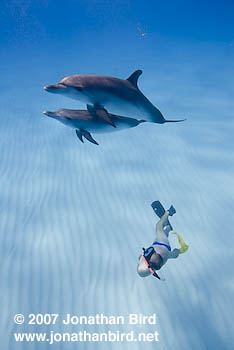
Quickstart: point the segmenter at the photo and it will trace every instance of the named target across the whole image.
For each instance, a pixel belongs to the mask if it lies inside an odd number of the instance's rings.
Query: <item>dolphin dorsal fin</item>
[[[138,88],[138,85],[137,84],[139,76],[142,74],[142,70],[137,70],[129,76],[126,80],[127,80],[136,88]]]

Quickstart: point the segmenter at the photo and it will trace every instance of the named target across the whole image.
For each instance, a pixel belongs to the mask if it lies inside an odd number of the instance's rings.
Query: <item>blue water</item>
[[[11,1],[1,1],[1,7],[0,124],[0,148],[1,152],[0,173],[1,188],[0,205],[0,268],[1,350],[31,349],[120,349],[168,349],[233,350],[232,316],[234,281],[232,268],[234,263],[233,208],[234,133],[233,114],[234,29],[232,1],[192,4],[182,1],[155,2],[91,0],[71,1]],[[185,123],[161,125],[146,123],[135,128],[115,133],[95,136],[100,146],[78,140],[73,130],[43,115],[41,111],[62,108],[85,108],[81,102],[43,92],[43,85],[56,83],[67,74],[103,74],[126,79],[135,69],[142,69],[143,73],[139,80],[139,87],[168,119],[187,118]],[[126,315],[133,313],[147,315],[157,313],[157,325],[90,326],[89,331],[104,332],[109,330],[150,332],[159,331],[159,342],[88,343],[16,343],[13,336],[15,332],[74,332],[84,328],[76,325],[67,326],[60,324],[45,326],[23,324],[18,326],[13,323],[14,314],[59,313],[62,317],[69,313],[77,315]],[[187,253],[173,261],[169,261],[160,274],[167,280],[163,283],[151,277],[142,280],[135,271],[142,246],[148,247],[153,241],[156,218],[150,206],[151,202],[159,198],[166,207],[173,203],[178,212],[172,219],[173,228],[181,234],[190,247]],[[178,246],[176,239],[171,237],[172,247]]]

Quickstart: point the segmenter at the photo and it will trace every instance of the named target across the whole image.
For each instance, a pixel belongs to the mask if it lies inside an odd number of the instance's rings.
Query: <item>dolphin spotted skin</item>
[[[91,75],[72,75],[64,77],[58,84],[45,86],[44,89],[48,92],[59,94],[78,100],[85,102],[87,104],[91,104],[97,115],[105,120],[106,122],[115,127],[114,123],[107,110],[119,115],[129,116],[133,118],[144,119],[149,122],[162,124],[168,122],[176,122],[185,120],[166,120],[161,113],[143,94],[138,87],[138,79],[142,72],[141,70],[136,70],[127,80],[105,76]]]
[[[145,120],[141,120],[110,114],[110,118],[112,119],[116,127],[115,129],[111,125],[101,118],[100,118],[87,110],[58,109],[57,111],[53,112],[48,111],[44,111],[43,114],[49,117],[53,118],[70,127],[76,129],[76,134],[82,143],[84,137],[89,141],[97,145],[99,144],[92,138],[91,132],[96,133],[106,133],[125,129],[135,127],[141,123],[145,122]]]

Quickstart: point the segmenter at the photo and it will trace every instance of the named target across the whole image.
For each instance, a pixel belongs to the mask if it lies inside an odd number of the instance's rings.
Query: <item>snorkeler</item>
[[[155,272],[158,270],[166,263],[168,259],[177,258],[181,254],[187,251],[189,247],[185,243],[182,238],[177,232],[172,232],[177,235],[179,242],[181,246],[180,249],[176,248],[171,250],[170,244],[168,238],[169,232],[172,231],[172,227],[168,219],[168,216],[173,216],[176,212],[176,211],[172,204],[171,206],[166,212],[162,205],[159,201],[152,202],[152,207],[155,212],[160,218],[156,225],[156,239],[149,248],[145,249],[143,247],[143,254],[139,257],[139,261],[137,269],[138,274],[142,277],[150,276],[148,275],[152,274],[156,278],[160,279],[159,275]]]

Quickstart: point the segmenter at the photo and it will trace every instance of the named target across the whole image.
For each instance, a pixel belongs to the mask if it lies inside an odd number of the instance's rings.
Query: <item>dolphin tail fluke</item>
[[[186,119],[181,119],[179,120],[165,120],[164,123],[169,123],[182,122],[188,120]]]
[[[94,116],[98,117],[102,119],[109,124],[116,128],[116,126],[115,124],[111,118],[107,110],[100,105],[99,104],[95,104],[94,106],[87,104],[87,109],[89,113],[93,116]]]

